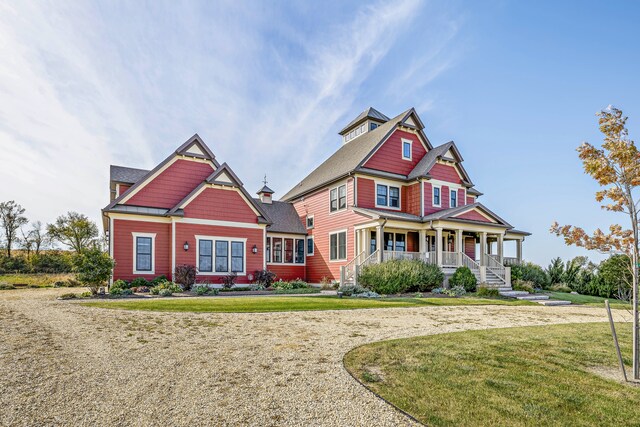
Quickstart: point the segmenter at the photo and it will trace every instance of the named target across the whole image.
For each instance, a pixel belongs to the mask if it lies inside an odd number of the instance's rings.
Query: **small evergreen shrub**
[[[449,280],[449,283],[452,288],[458,286],[460,286],[464,288],[466,292],[475,292],[477,283],[477,278],[469,268],[465,266],[461,266],[463,267],[458,267],[454,273]]]
[[[128,287],[140,287],[144,286],[146,287],[150,287],[150,283],[144,278],[142,277],[138,277],[131,281]],[[156,286],[160,283],[158,283],[153,286]]]
[[[131,286],[126,281],[122,280],[117,280],[111,285],[110,290],[110,294],[113,289],[127,289]]]
[[[155,286],[163,282],[168,280],[165,274],[158,276],[151,280],[150,283],[151,286]]]
[[[352,296],[356,294],[364,293],[369,291],[370,290],[359,285],[346,285],[338,288],[338,292],[343,292],[341,293],[345,296]]]
[[[543,268],[535,264],[529,262],[523,264],[511,266],[511,276],[513,281],[517,280],[521,280],[534,283],[534,288],[546,289],[549,284],[549,278]]]
[[[391,260],[376,264],[365,266],[360,273],[359,278],[359,282],[374,292],[387,295],[404,293],[410,291],[428,291],[436,287],[441,285],[444,279],[444,275],[439,267],[424,262],[419,260]]]

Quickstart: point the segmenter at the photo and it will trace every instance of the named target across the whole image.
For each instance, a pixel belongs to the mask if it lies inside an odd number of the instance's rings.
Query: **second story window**
[[[399,187],[388,186],[383,184],[377,184],[376,191],[376,206],[381,206],[395,208],[400,208],[400,191]]]
[[[347,208],[346,207],[346,185],[341,185],[341,186],[334,188],[330,191],[330,212],[333,212]]]
[[[433,199],[432,203],[434,207],[440,207],[441,205],[441,195],[440,193],[441,191],[440,187],[433,187]]]
[[[314,226],[314,216],[312,215],[306,217],[306,228],[308,229],[312,229]]]
[[[402,158],[406,160],[412,160],[412,141],[403,139],[402,142]]]
[[[453,207],[457,207],[457,190],[455,189],[451,189],[450,192],[450,207],[453,208]]]

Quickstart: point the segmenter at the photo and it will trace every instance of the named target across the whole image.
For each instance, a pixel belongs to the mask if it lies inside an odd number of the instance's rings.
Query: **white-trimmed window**
[[[347,198],[346,191],[346,183],[330,190],[330,212],[335,212],[346,208],[347,204],[346,199]]]
[[[197,253],[196,257],[198,265],[198,273],[204,275],[223,275],[231,273],[236,273],[242,275],[246,273],[246,238],[215,237],[213,236],[196,236],[197,243],[196,248]]]
[[[439,186],[433,186],[432,199],[432,205],[435,207],[440,207],[441,205],[441,187]]]
[[[402,252],[406,251],[406,233],[402,233],[384,232],[384,249],[387,251],[398,251]]]
[[[305,260],[305,238],[285,237],[267,237],[267,263],[274,264],[304,264]]]
[[[155,274],[155,241],[156,233],[139,233],[135,232],[132,233],[133,239],[134,269],[133,274]]]
[[[306,228],[309,229],[313,229],[314,227],[314,216],[312,215],[307,215],[306,218]]]
[[[402,157],[403,159],[411,161],[412,159],[412,140],[402,139]]]
[[[400,188],[383,184],[376,184],[376,207],[388,207],[396,209],[400,209]]]
[[[458,193],[457,189],[453,188],[450,188],[450,207],[453,208],[458,206]]]
[[[347,244],[346,240],[347,230],[335,232],[329,234],[330,245],[330,261],[342,261],[347,259]]]
[[[313,256],[314,254],[314,237],[312,236],[308,236],[307,239],[307,256]]]

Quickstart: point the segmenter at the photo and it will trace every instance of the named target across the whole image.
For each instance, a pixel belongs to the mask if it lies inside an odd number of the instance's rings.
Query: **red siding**
[[[333,186],[322,189],[311,195],[305,197],[303,201],[297,201],[294,205],[302,221],[307,214],[314,215],[314,228],[309,231],[309,235],[313,235],[315,247],[314,255],[306,258],[307,266],[307,280],[316,283],[321,281],[324,276],[330,279],[339,279],[341,267],[354,258],[354,224],[365,222],[365,218],[355,213],[349,208],[345,210],[329,214],[329,191]],[[329,258],[329,232],[347,229],[347,260],[331,262]],[[347,183],[347,203],[350,208],[353,202],[354,179],[349,179]]]
[[[171,239],[171,226],[167,223],[163,223],[123,220],[114,220],[113,227],[113,252],[116,263],[114,270],[114,280],[122,279],[125,280],[131,280],[136,277],[142,277],[150,279],[163,274],[170,278],[171,274],[171,257],[170,253]],[[133,232],[148,233],[155,233],[155,265],[153,274],[138,275],[134,275]]]
[[[424,211],[425,215],[435,212],[441,208],[434,208],[432,203],[433,199],[432,184],[425,181],[424,186],[424,205],[425,203]]]
[[[206,225],[194,224],[176,223],[176,265],[188,264],[191,265],[197,265],[196,254],[196,235],[202,235],[220,237],[230,237],[247,238],[245,249],[246,265],[246,271],[247,275],[238,276],[237,283],[249,283],[247,276],[249,274],[254,274],[256,270],[262,270],[264,257],[264,231],[260,229]],[[221,283],[221,276],[207,275],[197,275],[197,281],[207,283]],[[184,251],[183,246],[185,242],[189,242],[189,251]],[[258,249],[258,254],[253,254],[251,250],[255,244]]]
[[[458,193],[457,198],[458,202],[458,206],[462,206],[466,205],[465,196],[465,190],[463,189],[458,189]]]
[[[460,183],[462,182],[457,172],[455,167],[438,163],[436,163],[428,173],[435,179],[448,182],[456,183]]]
[[[131,187],[130,185],[120,184],[119,187],[119,194],[116,196],[119,196],[123,194]]]
[[[208,163],[204,163],[181,159],[175,162],[154,179],[145,186],[125,203],[129,205],[154,207],[163,208],[172,208],[192,191],[195,187],[206,179],[213,171],[213,166]]]
[[[479,213],[475,211],[472,210],[463,214],[455,216],[455,218],[471,220],[490,223],[492,221],[490,221],[485,217]]]
[[[475,260],[475,238],[467,236],[464,241],[464,253],[468,256],[473,260]]]
[[[448,209],[450,206],[450,200],[449,187],[444,185],[442,186],[441,187],[441,209]]]
[[[425,149],[417,135],[406,131],[396,130],[364,165],[364,167],[405,175],[409,174],[426,153]],[[402,157],[402,138],[412,140],[412,161],[402,159]],[[357,140],[353,142],[357,143]]]
[[[226,190],[215,188],[207,188],[184,208],[185,217],[252,223],[257,223],[257,216],[241,195],[236,190]]]
[[[357,206],[363,208],[375,208],[375,199],[376,195],[375,190],[375,184],[374,180],[360,177],[358,177],[357,180],[358,189],[357,190]]]
[[[306,274],[306,270],[304,265],[297,265],[271,264],[267,263],[267,269],[272,272],[276,274],[276,281],[281,279],[285,281],[297,279],[305,280]]]
[[[410,185],[403,188],[403,194],[406,194],[405,201],[403,198],[403,203],[402,207],[403,211],[415,215],[421,215],[420,202],[421,204],[420,191],[421,186],[418,182],[417,184]]]
[[[475,198],[472,196],[467,196],[466,201],[466,205],[475,203]]]

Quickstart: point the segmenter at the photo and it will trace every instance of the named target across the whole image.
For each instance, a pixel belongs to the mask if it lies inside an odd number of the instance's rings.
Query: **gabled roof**
[[[339,132],[340,135],[343,135],[348,130],[362,122],[368,119],[372,119],[383,123],[389,121],[389,117],[372,107],[370,107],[361,113]]]
[[[207,176],[206,182],[224,185],[232,184],[238,187],[242,187],[243,183],[231,169],[226,162],[221,165],[208,177]]]
[[[150,170],[139,169],[120,166],[110,165],[110,181],[115,182],[127,184],[134,184],[147,174]]]
[[[283,196],[281,200],[288,201],[305,194],[361,168],[371,154],[380,147],[397,128],[402,123],[413,114],[417,118],[416,111],[412,108],[382,124],[374,130],[364,133],[354,140],[343,145],[332,155]],[[425,142],[428,150],[433,149],[422,129],[417,130]],[[420,121],[417,126],[423,126]]]
[[[461,163],[462,163],[463,159],[453,140],[439,146],[435,147],[426,154],[414,168],[407,177],[409,179],[415,179],[424,176],[428,176],[430,171],[439,159],[446,159],[455,161],[464,178],[464,183],[468,185],[473,185],[470,178]],[[445,156],[450,151],[453,155],[453,159],[449,159]]]
[[[265,184],[256,194],[260,194],[262,193],[269,194],[273,194],[276,193]]]
[[[263,203],[258,199],[252,199],[264,209],[272,223],[267,226],[267,232],[274,232],[306,235],[307,233],[305,227],[301,221],[299,216],[293,205],[287,202],[274,201],[271,203]]]

